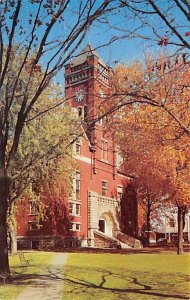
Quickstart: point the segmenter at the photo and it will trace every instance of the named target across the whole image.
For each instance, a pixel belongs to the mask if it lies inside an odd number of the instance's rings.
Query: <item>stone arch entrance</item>
[[[110,242],[112,239],[117,237],[117,233],[121,230],[120,229],[118,218],[118,200],[113,198],[103,197],[94,192],[89,192],[89,198],[88,207],[89,211],[88,228],[89,228],[88,235],[88,245],[92,247],[96,246],[97,247],[109,247]],[[97,245],[94,241],[98,239],[102,241],[102,245]],[[109,243],[105,244],[106,236],[108,237]]]
[[[110,213],[103,213],[99,219],[98,226],[99,224],[99,231],[100,231],[109,236],[112,237],[114,236],[115,228],[116,230],[113,218]]]

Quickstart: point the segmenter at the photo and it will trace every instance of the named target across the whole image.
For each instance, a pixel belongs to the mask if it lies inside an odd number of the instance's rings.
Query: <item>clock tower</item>
[[[75,59],[65,66],[65,91],[66,97],[73,108],[75,108],[78,113],[79,117],[83,118],[86,123],[89,124],[93,122],[98,116],[98,110],[101,104],[101,102],[105,94],[109,94],[110,88],[110,75],[111,69],[105,64],[96,51],[92,49],[91,45],[87,45]]]
[[[88,44],[70,63],[65,66],[65,92],[66,98],[70,106],[75,109],[81,119],[81,124],[85,134],[79,138],[73,146],[73,152],[76,163],[76,172],[73,176],[73,194],[69,199],[70,212],[73,217],[71,227],[72,232],[77,236],[82,238],[84,246],[101,247],[110,247],[111,240],[113,242],[112,238],[116,238],[120,228],[118,220],[119,204],[119,200],[128,179],[126,175],[120,172],[117,166],[117,160],[115,143],[111,134],[105,129],[105,119],[102,123],[99,119],[105,104],[111,92],[111,81],[112,69],[107,66],[97,52]]]

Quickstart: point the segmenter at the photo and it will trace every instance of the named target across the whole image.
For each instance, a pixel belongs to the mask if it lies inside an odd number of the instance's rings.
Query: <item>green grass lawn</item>
[[[17,295],[21,293],[22,291],[32,279],[32,278],[36,278],[39,274],[43,272],[44,268],[51,260],[56,253],[49,253],[31,252],[29,253],[25,253],[25,258],[28,259],[32,259],[33,261],[29,267],[21,266],[21,265],[18,254],[9,257],[11,273],[13,274],[13,282],[12,284],[0,285],[0,300],[10,300],[15,299]],[[31,299],[27,299],[25,300],[29,300]]]
[[[62,300],[118,300],[122,299],[137,300],[181,299],[190,299],[188,296],[190,288],[188,280],[188,276],[190,272],[190,255],[186,254],[179,256],[174,253],[163,253],[157,254],[149,254],[145,253],[133,254],[105,254],[79,253],[69,254],[67,264],[65,269],[64,286]],[[14,300],[19,293],[34,279],[40,278],[40,274],[43,273],[44,269],[57,253],[35,252],[25,253],[26,259],[33,259],[33,264],[28,267],[21,266],[18,255],[10,256],[10,265],[14,280],[12,284],[0,285],[0,300]]]
[[[78,253],[74,254],[70,254],[65,272],[64,291],[62,298],[64,300],[119,300],[123,299],[137,300],[172,299],[189,299],[190,285],[188,281],[190,270],[190,255],[186,254],[179,256],[173,253],[149,254],[97,254]]]

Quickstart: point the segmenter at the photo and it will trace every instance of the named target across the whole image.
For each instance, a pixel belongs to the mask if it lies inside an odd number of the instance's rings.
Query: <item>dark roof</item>
[[[106,65],[101,58],[97,52],[92,48],[90,44],[88,44],[80,53],[78,56],[76,56],[71,63],[72,66],[76,66],[82,64],[86,61],[89,56],[93,55],[97,57],[100,63],[101,64],[106,67]]]

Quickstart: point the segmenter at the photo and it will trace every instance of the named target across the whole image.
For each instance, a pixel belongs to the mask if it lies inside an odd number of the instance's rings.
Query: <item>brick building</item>
[[[75,142],[73,150],[77,164],[77,168],[74,173],[73,182],[73,191],[68,200],[69,210],[72,220],[69,228],[72,235],[72,240],[79,239],[82,246],[99,247],[110,247],[114,244],[120,243],[124,247],[128,245],[132,246],[136,245],[140,245],[138,241],[122,234],[120,228],[120,200],[129,179],[119,168],[119,160],[113,140],[109,134],[105,132],[102,120],[94,122],[99,116],[99,109],[102,101],[111,90],[110,77],[112,70],[105,64],[96,51],[93,50],[90,45],[87,45],[84,50],[65,67],[65,95],[73,109],[81,120],[82,128],[84,134]],[[40,244],[43,239],[43,230],[40,235],[36,235],[34,230],[26,239],[35,245]],[[18,239],[21,241],[24,236],[24,226],[20,226],[18,230]]]

